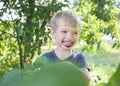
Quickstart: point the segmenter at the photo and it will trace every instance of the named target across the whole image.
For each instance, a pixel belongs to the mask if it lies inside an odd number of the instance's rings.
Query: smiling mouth
[[[68,48],[73,46],[74,44],[74,42],[68,41],[63,41],[63,45]]]

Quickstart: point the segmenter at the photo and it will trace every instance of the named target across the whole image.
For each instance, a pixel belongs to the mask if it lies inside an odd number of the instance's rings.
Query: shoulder
[[[48,58],[46,59],[50,59],[54,57],[55,57],[54,50],[50,51],[45,53],[44,52],[42,56]]]
[[[82,52],[73,51],[74,60],[75,59],[85,59],[85,57]]]
[[[54,51],[50,51],[50,52],[43,53],[42,56],[47,56],[52,55],[52,52]]]
[[[89,70],[88,64],[87,63],[86,58],[83,54],[82,52],[78,52],[74,51],[73,53],[74,61],[76,62],[77,66],[81,68],[85,68]]]

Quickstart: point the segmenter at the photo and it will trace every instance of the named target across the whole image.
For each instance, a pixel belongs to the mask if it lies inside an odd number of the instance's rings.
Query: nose
[[[74,37],[72,33],[68,33],[66,37],[67,40],[72,41]]]

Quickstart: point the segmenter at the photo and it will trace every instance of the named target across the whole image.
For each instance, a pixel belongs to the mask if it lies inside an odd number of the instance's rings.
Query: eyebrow
[[[80,32],[80,30],[71,30],[74,32]],[[63,28],[59,29],[62,30],[67,30],[69,29]]]

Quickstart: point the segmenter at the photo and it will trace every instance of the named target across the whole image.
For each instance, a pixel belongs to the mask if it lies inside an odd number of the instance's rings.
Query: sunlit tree
[[[41,46],[46,42],[49,37],[48,32],[49,34],[49,30],[48,28],[49,24],[48,23],[51,17],[54,13],[55,12],[61,9],[61,7],[65,6],[64,4],[56,0],[17,0],[1,0],[0,2],[1,6],[0,11],[0,49],[0,55],[3,57],[0,59],[1,63],[0,61],[1,65],[3,62],[5,65],[12,62],[4,62],[5,58],[9,61],[10,61],[9,59],[15,58],[14,62],[17,61],[15,62],[19,61],[20,65],[21,70],[22,69],[26,63],[31,63],[32,60],[36,54],[41,54]]]

